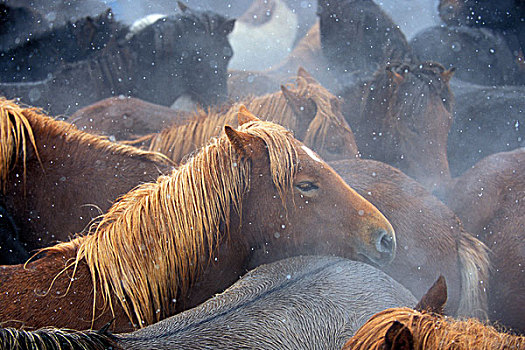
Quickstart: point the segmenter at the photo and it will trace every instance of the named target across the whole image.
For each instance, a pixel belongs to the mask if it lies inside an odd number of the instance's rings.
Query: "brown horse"
[[[67,121],[75,126],[79,129],[94,134],[107,136],[113,140],[128,140],[140,136],[161,131],[163,129],[174,124],[183,124],[188,122],[194,118],[193,112],[180,111],[164,106],[147,102],[140,99],[129,97],[111,97],[97,102],[81,109],[75,112]]]
[[[414,64],[393,64],[377,71],[372,80],[342,93],[344,99],[343,114],[356,135],[356,141],[363,158],[369,158],[381,161],[396,167],[422,183],[426,188],[432,191],[451,179],[447,157],[447,138],[452,120],[453,95],[448,84],[454,70],[446,70],[439,64],[432,61]]]
[[[525,186],[525,149],[521,148],[513,151],[494,154],[483,159],[461,176],[455,180],[455,184],[448,189],[444,199],[448,206],[454,210],[461,219],[468,231],[473,233],[490,248],[492,252],[491,257],[493,268],[490,275],[491,281],[489,291],[489,318],[525,333],[525,275],[524,271],[525,261],[525,204],[524,200]]]
[[[284,126],[294,132],[294,136],[318,153],[327,161],[340,159],[355,158],[358,152],[353,133],[342,115],[339,100],[310,76],[305,70],[300,68],[297,74],[297,82],[295,86],[282,86],[281,91],[263,96],[247,99],[243,102],[249,110],[265,120],[269,120]],[[149,149],[166,155],[175,162],[179,162],[186,156],[202,145],[211,137],[219,135],[225,124],[234,124],[236,120],[236,111],[240,106],[236,104],[229,109],[222,113],[203,114],[200,118],[186,125],[176,125],[163,131],[152,138]]]
[[[475,319],[458,320],[437,314],[417,311],[409,308],[391,308],[378,313],[368,320],[344,346],[342,350],[424,350],[428,349],[459,350],[467,350],[472,349],[483,350],[506,349],[525,349],[525,337],[502,332]]]
[[[356,159],[333,162],[329,163],[343,178],[348,184],[372,203],[390,220],[396,232],[398,247],[396,257],[390,265],[381,269],[387,273],[406,287],[419,299],[426,289],[441,274],[447,279],[449,286],[449,302],[447,306],[447,313],[468,316],[486,317],[487,305],[486,287],[488,289],[489,269],[489,260],[486,246],[465,231],[455,214],[441,202],[427,191],[417,182],[396,169],[386,164],[371,160]]]
[[[114,318],[114,331],[127,331],[150,324],[200,303],[231,284],[250,267],[298,254],[327,254],[371,261],[378,265],[388,264],[394,257],[396,246],[394,232],[389,222],[375,207],[349,187],[331,167],[279,125],[258,120],[242,106],[239,113],[239,131],[225,125],[225,135],[217,138],[169,176],[160,176],[156,182],[141,185],[121,198],[92,229],[92,234],[46,249],[46,256],[22,266],[5,266],[0,271],[0,319],[9,325],[70,327],[75,329],[98,328]]]
[[[41,113],[38,109],[21,107],[8,100],[0,99],[0,152],[1,156],[0,173],[0,205],[13,217],[14,225],[18,227],[20,240],[26,250],[31,250],[47,246],[67,239],[73,233],[82,231],[92,219],[108,209],[113,201],[140,183],[155,180],[159,175],[170,171],[172,164],[164,155],[143,151],[133,147],[115,144],[109,141],[78,130],[68,123],[55,120]]]

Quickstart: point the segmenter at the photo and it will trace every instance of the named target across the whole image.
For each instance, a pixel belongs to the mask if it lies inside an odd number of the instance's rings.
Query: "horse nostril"
[[[376,249],[381,253],[383,253],[392,254],[394,250],[394,246],[395,244],[393,236],[386,231],[387,230],[382,229],[377,232],[376,241]]]

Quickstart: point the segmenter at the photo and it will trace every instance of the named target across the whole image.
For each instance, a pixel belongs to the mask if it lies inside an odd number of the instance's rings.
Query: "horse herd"
[[[238,49],[227,40],[236,22],[214,12],[197,10],[180,3],[177,15],[154,16],[128,27],[116,20],[111,11],[52,28],[0,51],[0,118],[0,327],[0,349],[202,349],[209,348],[320,349],[525,349],[525,245],[522,238],[525,231],[525,149],[521,147],[522,90],[519,52],[506,58],[516,72],[512,86],[483,86],[454,76],[469,76],[437,56],[422,60],[417,36],[409,43],[394,22],[371,0],[318,0],[319,19],[282,62],[263,71],[228,70],[228,62]],[[15,32],[23,10],[4,6],[6,27]],[[168,108],[175,100],[186,95],[201,106],[195,111]],[[259,8],[269,18],[277,8],[281,17],[284,1],[260,1]],[[441,1],[442,15],[462,17],[460,2]],[[499,118],[488,131],[467,122],[486,111],[484,118]],[[508,27],[503,35],[488,27],[513,50],[521,44]],[[476,26],[461,22],[455,33],[467,33]],[[257,0],[243,19],[258,18]],[[511,105],[514,114],[501,115]]]

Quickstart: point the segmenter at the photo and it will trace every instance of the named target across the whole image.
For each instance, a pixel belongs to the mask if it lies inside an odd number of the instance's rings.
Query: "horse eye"
[[[309,192],[317,190],[319,187],[313,183],[309,181],[304,181],[302,182],[297,184],[296,187],[298,189],[302,192]]]

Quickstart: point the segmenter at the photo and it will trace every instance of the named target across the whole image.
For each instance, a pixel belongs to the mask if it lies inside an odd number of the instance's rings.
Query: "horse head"
[[[287,86],[281,85],[281,90],[287,104],[294,115],[296,121],[294,129],[294,135],[315,150],[324,160],[330,161],[357,157],[358,152],[353,133],[341,112],[340,100],[320,84],[304,69],[300,67],[297,74],[296,86]]]
[[[239,131],[226,126],[225,132],[237,153],[251,163],[251,176],[258,180],[250,180],[250,188],[243,202],[242,221],[243,233],[255,253],[253,259],[258,262],[284,257],[293,254],[334,254],[351,258],[364,260],[379,265],[387,264],[394,258],[396,246],[395,234],[390,224],[377,209],[346,184],[338,174],[315,153],[290,135],[280,140],[271,136],[278,131],[288,133],[276,124],[260,121],[242,106],[239,112]],[[260,239],[261,232],[269,233],[264,239]]]

